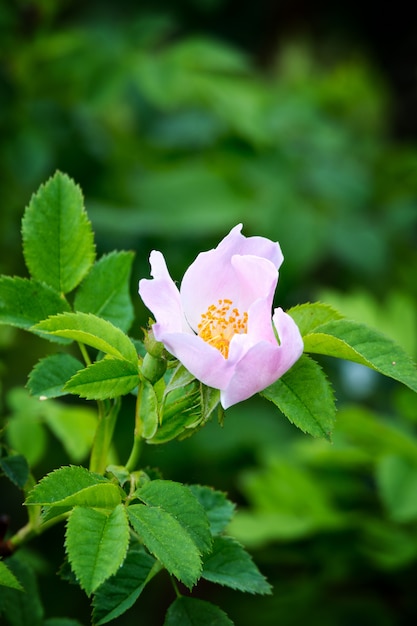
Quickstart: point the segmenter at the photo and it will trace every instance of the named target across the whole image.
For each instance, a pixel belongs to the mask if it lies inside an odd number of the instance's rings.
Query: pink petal
[[[283,256],[278,242],[273,242],[266,238],[258,236],[246,237],[241,234],[242,224],[237,224],[230,232],[220,243],[215,250],[224,253],[231,258],[234,254],[245,255],[252,255],[265,258],[271,261],[278,270],[283,261]]]
[[[235,279],[234,292],[231,298],[241,311],[247,311],[254,302],[260,298],[264,300],[269,308],[268,314],[270,315],[274,293],[276,288],[278,277],[278,273],[272,262],[263,258],[250,255],[234,255],[231,260],[232,267],[235,269]]]
[[[280,344],[262,341],[252,346],[235,366],[234,374],[227,388],[221,391],[221,404],[225,409],[252,396],[257,392],[261,391],[281,377],[298,359],[301,355],[303,350],[303,342],[297,326],[290,316],[278,308],[274,315],[274,320],[280,339]]]
[[[157,322],[153,327],[154,333],[157,340],[160,341],[158,335],[162,332],[181,332],[191,333],[192,331],[189,327],[184,316],[179,292],[175,284],[169,274],[163,255],[157,251],[153,251],[150,256],[151,270],[151,274],[154,280],[146,279],[139,280],[139,293],[143,301],[153,314]]]
[[[280,308],[276,308],[273,317],[273,322],[279,338],[281,354],[281,367],[283,371],[277,378],[287,371],[298,359],[303,352],[304,344],[298,327],[292,318]]]
[[[192,334],[178,333],[162,333],[158,335],[157,339],[163,342],[167,350],[179,360],[189,372],[206,385],[219,389],[226,388],[233,373],[233,365],[229,360],[224,358],[219,350],[211,346],[196,335]]]
[[[200,253],[184,275],[181,287],[181,297],[186,317],[190,326],[196,330],[202,314],[212,304],[216,305],[219,299],[229,299],[233,301],[234,305],[239,307],[241,296],[246,306],[257,297],[264,296],[264,286],[266,281],[272,280],[269,275],[273,273],[276,283],[277,277],[276,264],[281,262],[282,255],[278,244],[269,241],[261,237],[246,238],[240,233],[241,225],[234,228],[222,241],[217,248],[206,252]],[[245,277],[244,270],[246,262],[251,268],[251,276],[257,275],[255,281],[251,282]],[[268,263],[270,268],[263,280],[263,268]],[[257,269],[255,259],[259,259],[260,265]],[[245,261],[247,254],[252,260]],[[260,249],[257,255],[256,244]],[[269,255],[264,257],[264,253]]]

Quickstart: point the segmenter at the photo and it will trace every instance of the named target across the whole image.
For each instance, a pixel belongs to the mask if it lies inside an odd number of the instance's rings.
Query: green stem
[[[182,597],[182,595],[179,590],[175,579],[171,576],[170,575],[170,579],[177,597],[178,598]]]
[[[142,442],[141,434],[142,430],[142,421],[140,415],[141,402],[142,392],[142,384],[140,384],[138,390],[135,413],[135,421],[134,440],[131,452],[127,462],[125,466],[128,471],[132,472],[135,468],[139,459],[141,450]]]
[[[127,471],[132,472],[137,465],[140,456],[142,441],[140,437],[135,437],[131,452],[129,457],[126,463],[125,467]]]
[[[102,474],[105,472],[108,461],[108,455],[118,414],[120,409],[120,398],[116,398],[108,410],[108,404],[99,401],[99,420],[96,431],[90,461],[90,471]]]
[[[78,342],[78,345],[85,362],[87,366],[91,364],[91,360],[84,344]]]
[[[19,529],[8,541],[8,543],[14,551],[22,545],[34,537],[39,535],[51,527],[67,518],[70,512],[66,512],[49,520],[43,524],[34,524],[31,520],[24,526]]]

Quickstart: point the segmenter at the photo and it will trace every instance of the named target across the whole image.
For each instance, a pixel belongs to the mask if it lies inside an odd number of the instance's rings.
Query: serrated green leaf
[[[23,591],[23,588],[19,581],[16,577],[6,565],[0,559],[0,585],[4,586],[21,591]]]
[[[71,567],[84,591],[90,596],[106,580],[116,572],[123,562],[127,552],[129,540],[129,527],[125,507],[121,503],[109,513],[101,510],[81,507],[75,507],[72,511],[68,520],[65,541],[65,547]]]
[[[46,336],[32,329],[34,325],[50,316],[65,312],[70,310],[69,304],[61,295],[50,287],[37,281],[18,277],[0,276],[0,323],[6,324],[34,332],[44,337]],[[46,337],[54,341],[67,342],[59,338]]]
[[[71,355],[64,353],[58,353],[46,357],[40,360],[30,373],[27,386],[32,396],[36,396],[42,399],[58,397],[67,394],[63,389],[64,384],[78,371],[84,367],[83,363]]]
[[[104,509],[111,509],[121,502],[123,493],[119,487],[112,483],[103,483],[90,486],[80,490],[76,493],[68,496],[54,503],[54,506],[61,508],[70,508],[74,506],[93,507]],[[50,502],[39,502],[38,504],[45,506],[50,505]]]
[[[83,343],[112,356],[120,359],[124,359],[136,365],[138,361],[138,356],[134,345],[127,335],[122,331],[109,322],[92,314],[77,312],[75,313],[66,313],[54,316],[37,324],[34,328],[34,330],[48,333],[54,336],[62,337]]]
[[[343,319],[326,323],[316,328],[313,333],[307,334],[304,338],[304,347],[305,351],[349,360],[369,367],[410,387],[413,391],[417,391],[417,368],[408,355],[394,342],[380,333],[360,323]]]
[[[216,536],[214,540],[212,552],[204,558],[202,577],[208,581],[230,587],[244,592],[256,594],[267,594],[271,593],[271,587],[254,563],[251,557],[239,543],[231,537],[223,536]]]
[[[1,617],[6,616],[8,626],[43,626],[43,609],[39,594],[35,573],[29,563],[26,562],[23,555],[19,554],[11,557],[7,559],[7,567],[23,587],[24,593],[16,588],[4,587],[0,588],[1,596]]]
[[[114,358],[106,358],[90,365],[86,368],[76,373],[64,386],[64,390],[88,399],[94,399],[99,400],[115,398],[128,393],[134,389],[139,383],[139,378],[137,366],[125,360]]]
[[[169,572],[190,588],[196,583],[201,573],[201,558],[197,546],[183,527],[171,514],[158,507],[153,507],[140,504],[134,504],[128,507],[128,515],[132,526],[148,549],[161,563]]]
[[[15,454],[13,455],[0,457],[0,468],[8,479],[12,481],[17,486],[22,489],[26,483],[29,476],[29,467],[26,458],[20,454]]]
[[[295,306],[287,311],[287,312],[295,321],[303,337],[321,325],[334,320],[338,320],[343,318],[343,315],[331,306],[327,304],[319,302],[314,303],[307,303]]]
[[[97,427],[97,416],[96,411],[88,406],[80,405],[76,406],[55,402],[46,402],[44,409],[44,421],[57,439],[59,440],[66,451],[72,462],[80,462],[85,458],[91,449],[96,431]]]
[[[164,626],[233,626],[233,622],[229,618],[225,612],[215,605],[209,602],[195,598],[181,596],[174,601],[170,606],[166,615]]]
[[[222,492],[215,490],[210,487],[198,485],[190,485],[189,488],[194,495],[198,500],[205,510],[210,524],[210,531],[213,536],[224,531],[232,519],[235,509],[234,503],[227,499],[226,495]]]
[[[135,495],[143,502],[148,505],[155,507],[159,507],[174,517],[187,532],[202,554],[211,549],[212,541],[208,518],[204,509],[197,498],[188,487],[177,482],[157,479],[146,483],[140,488],[136,490]]]
[[[49,285],[60,293],[68,293],[78,285],[87,273],[95,259],[95,249],[92,229],[83,205],[83,197],[80,189],[67,175],[57,172],[47,183],[41,186],[37,193],[33,195],[23,217],[22,223],[23,251],[27,267],[32,277]]]
[[[319,365],[304,354],[281,378],[261,392],[264,397],[273,402],[290,421],[303,431],[317,437],[323,436],[329,438],[333,427],[336,411],[332,389]]]
[[[109,321],[126,332],[130,327],[134,318],[133,306],[131,301],[129,283],[132,263],[134,258],[134,253],[123,251],[119,252],[115,251],[102,257],[91,269],[77,291],[74,302],[75,310],[87,313],[92,313]]]
[[[93,621],[96,626],[100,626],[118,617],[131,608],[138,598],[149,581],[158,570],[158,567],[155,568],[156,560],[141,548],[135,547],[129,549],[125,560],[117,572],[99,587],[94,595],[93,604]]]
[[[45,476],[30,492],[25,503],[29,505],[35,504],[50,505],[58,505],[67,499],[83,490],[101,483],[108,485],[112,484],[104,476],[90,472],[86,469],[80,466],[65,466],[53,471]]]
[[[411,463],[407,460],[399,456],[390,455],[382,457],[376,468],[376,477],[380,495],[382,500],[392,519],[398,522],[409,522],[417,519],[417,466]]]

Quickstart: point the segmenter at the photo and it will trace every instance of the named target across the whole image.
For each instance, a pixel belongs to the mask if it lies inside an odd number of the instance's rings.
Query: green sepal
[[[188,429],[192,429],[203,420],[199,410],[200,404],[200,396],[197,382],[186,390],[178,387],[173,391],[168,394],[164,393],[162,404],[159,409],[160,420],[160,424],[157,430],[151,438],[146,441],[151,444],[162,444],[188,433]]]
[[[154,386],[147,379],[142,379],[139,386],[136,412],[135,436],[149,439],[153,437],[157,431],[159,418],[158,413],[158,401]]]

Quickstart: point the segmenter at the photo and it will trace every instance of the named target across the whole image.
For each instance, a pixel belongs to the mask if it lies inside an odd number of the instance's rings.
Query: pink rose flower
[[[153,250],[150,257],[152,279],[142,279],[139,283],[139,293],[143,301],[153,314],[156,321],[152,328],[155,338],[199,380],[208,386],[219,389],[221,393],[221,404],[225,409],[261,391],[281,377],[298,359],[303,351],[303,342],[298,328],[293,319],[280,308],[275,309],[271,319],[272,303],[278,279],[278,269],[284,259],[279,244],[262,237],[246,237],[241,234],[242,224],[233,228],[215,249],[200,253],[185,273],[179,290],[171,278],[162,253]]]

